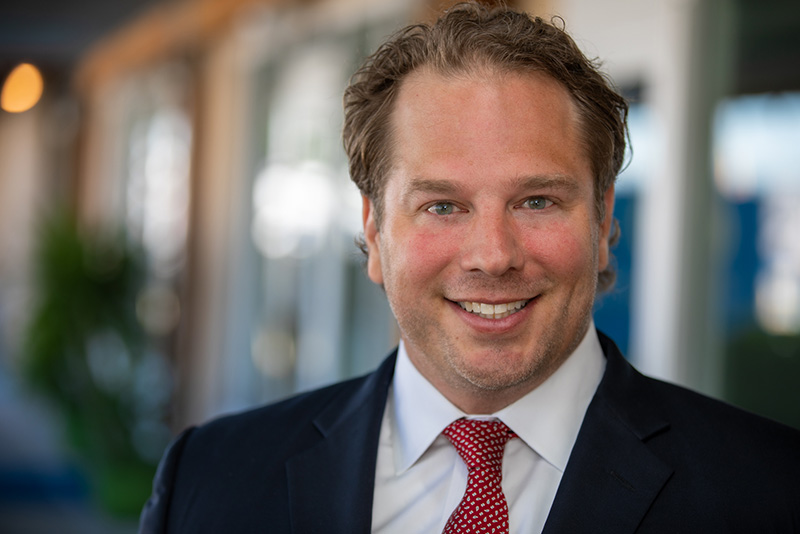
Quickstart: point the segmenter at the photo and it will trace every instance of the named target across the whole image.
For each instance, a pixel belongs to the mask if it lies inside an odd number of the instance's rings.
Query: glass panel
[[[141,405],[142,420],[134,437],[144,446],[151,446],[153,460],[158,459],[170,434],[165,423],[166,406],[170,402],[172,375],[168,367],[174,359],[175,337],[181,314],[181,302],[178,289],[179,281],[185,262],[189,212],[192,127],[188,107],[190,76],[184,65],[171,62],[134,81],[130,91],[130,109],[126,156],[127,162],[124,184],[124,223],[129,239],[143,250],[146,262],[146,280],[136,302],[136,314],[149,336],[147,356],[133,374],[137,385],[136,398]]]
[[[724,311],[726,364],[725,393],[729,400],[744,407],[800,428],[800,322],[800,170],[800,94],[782,94],[746,96],[722,102],[716,111],[714,137],[715,181],[727,205],[730,251],[727,261],[727,288],[722,305]]]
[[[382,292],[364,276],[354,238],[361,230],[361,197],[349,178],[341,142],[342,94],[348,80],[378,23],[365,28],[282,43],[279,53],[267,60],[257,78],[255,109],[263,109],[262,130],[254,136],[261,142],[252,187],[248,264],[254,266],[246,282],[239,281],[238,316],[248,322],[246,328],[234,325],[239,345],[248,345],[250,358],[225,363],[228,375],[228,409],[268,401],[368,371],[376,367],[397,339],[393,318]]]
[[[624,355],[630,358],[629,345],[631,330],[631,275],[633,266],[633,247],[635,240],[636,211],[640,192],[648,176],[647,171],[653,160],[654,131],[649,111],[645,104],[632,104],[630,109],[628,118],[631,141],[627,157],[627,164],[618,178],[615,188],[616,194],[614,212],[619,222],[621,232],[618,244],[612,251],[614,255],[617,275],[616,283],[610,292],[600,296],[595,305],[594,313],[595,325],[615,341]]]

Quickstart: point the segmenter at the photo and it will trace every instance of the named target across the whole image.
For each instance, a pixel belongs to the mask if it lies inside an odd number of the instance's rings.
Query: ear
[[[371,200],[362,194],[362,218],[365,242],[368,250],[367,267],[367,273],[370,280],[379,285],[383,285],[383,278],[380,255],[380,233],[377,227],[375,219],[375,209]]]
[[[605,214],[600,226],[598,268],[598,272],[601,272],[608,267],[610,254],[610,244],[609,246],[610,233],[613,222],[613,215],[615,195],[614,185],[612,184],[604,193],[603,201],[605,208]]]

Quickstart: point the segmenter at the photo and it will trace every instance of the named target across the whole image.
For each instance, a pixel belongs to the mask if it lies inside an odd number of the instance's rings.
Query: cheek
[[[395,245],[392,251],[392,256],[396,263],[398,276],[419,281],[433,276],[445,269],[457,256],[459,249],[459,240],[452,237],[447,232],[431,230],[419,230],[412,232],[408,232],[396,237],[392,240]]]
[[[578,276],[589,270],[595,270],[597,262],[597,251],[592,239],[591,232],[588,228],[577,229],[568,223],[550,226],[547,231],[534,233],[527,238],[525,244],[528,257],[532,259],[555,278],[566,278]]]

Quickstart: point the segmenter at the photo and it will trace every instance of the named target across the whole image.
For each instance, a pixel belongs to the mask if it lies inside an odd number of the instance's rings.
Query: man
[[[610,285],[609,252],[617,231],[613,222],[614,180],[624,160],[626,104],[560,28],[503,8],[489,10],[472,4],[456,6],[432,27],[420,25],[403,30],[380,48],[357,72],[345,94],[345,143],[352,177],[363,193],[364,244],[369,279],[383,286],[401,331],[401,347],[370,375],[184,431],[163,460],[142,519],[141,532],[706,532],[792,532],[800,530],[800,438],[798,432],[679,388],[645,378],[626,363],[613,343],[594,329],[591,314],[595,293]]]

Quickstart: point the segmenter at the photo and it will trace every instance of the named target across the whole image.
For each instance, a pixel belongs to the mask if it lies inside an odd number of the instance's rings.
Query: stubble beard
[[[445,381],[449,387],[468,392],[477,397],[496,398],[504,391],[517,398],[534,389],[553,374],[582,341],[590,322],[597,280],[596,264],[592,270],[593,278],[588,294],[588,302],[572,302],[574,291],[559,309],[559,317],[549,323],[546,329],[540,333],[533,350],[536,354],[518,355],[519,362],[510,362],[508,350],[499,342],[497,346],[488,348],[494,364],[479,367],[471,364],[443,326],[433,317],[413,312],[399,313],[404,308],[408,311],[412,306],[397,306],[392,297],[393,289],[394,273],[389,270],[384,271],[384,289],[413,363],[421,373],[438,388],[437,380]],[[488,283],[482,275],[460,280],[459,291],[444,291],[447,295],[469,294],[473,288],[491,293],[494,285],[514,294],[509,288],[517,288],[516,294],[547,298],[550,281],[543,282],[543,286],[532,290],[521,275],[514,274]],[[383,265],[392,265],[387,254],[382,260]],[[580,293],[588,290],[584,288],[574,288]],[[579,312],[570,317],[570,310]],[[567,332],[573,336],[566,340]],[[487,351],[485,346],[478,350]]]
[[[470,365],[467,359],[463,358],[451,343],[443,347],[443,359],[463,381],[463,385],[470,388],[477,394],[482,393],[488,395],[499,392],[520,389],[526,393],[539,385],[553,374],[581,342],[589,325],[590,311],[578,316],[575,327],[567,326],[570,321],[568,307],[563,307],[559,318],[551,323],[546,330],[540,333],[536,346],[531,349],[535,354],[520,355],[520,363],[509,362],[509,353],[505,348],[499,345],[490,349],[489,353],[486,357],[494,360],[493,364],[480,368]],[[572,339],[564,339],[562,332],[573,332]]]
[[[579,315],[570,317],[570,306],[564,305],[560,310],[559,317],[548,325],[539,335],[532,353],[512,356],[502,342],[492,347],[479,347],[483,353],[480,366],[472,364],[445,329],[438,326],[432,318],[416,314],[395,315],[412,361],[421,373],[436,386],[437,379],[447,382],[448,387],[468,393],[476,397],[491,398],[505,392],[520,397],[538,386],[553,374],[582,341],[590,322],[592,302],[576,308],[582,310]],[[571,339],[564,338],[567,332],[572,334]]]

